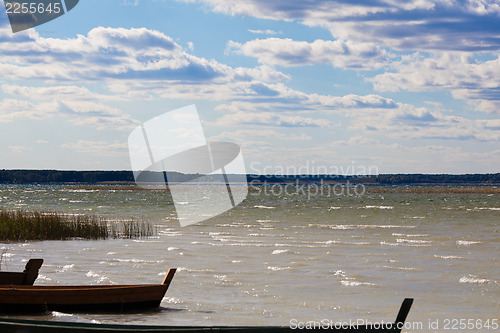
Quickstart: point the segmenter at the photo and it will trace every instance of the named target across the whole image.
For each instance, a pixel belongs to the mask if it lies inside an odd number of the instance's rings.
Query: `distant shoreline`
[[[434,193],[445,194],[464,194],[468,193],[483,194],[500,194],[500,186],[490,185],[460,185],[462,184],[448,185],[425,184],[423,185],[366,185],[364,188],[364,193],[369,194],[385,194],[394,193],[407,194],[411,193],[416,194],[430,194]],[[74,190],[101,191],[138,191],[142,190],[165,191],[169,191],[169,188],[163,189],[153,188],[149,189],[132,184],[127,184],[123,183],[117,184],[104,183],[96,184],[86,184],[68,183],[62,185]],[[257,186],[264,186],[264,184],[251,184],[248,192],[259,191]],[[269,186],[288,186],[284,183],[270,183]],[[213,183],[209,183],[219,185],[224,186],[226,184]],[[323,186],[336,186],[333,184],[326,184]],[[343,184],[337,184],[341,186],[346,186]],[[278,191],[279,189],[274,189]]]
[[[257,175],[247,174],[247,181],[251,184],[257,185],[262,184],[298,183],[303,184],[322,184],[326,185],[339,184],[363,184],[371,187],[398,185],[423,186],[469,186],[473,187],[480,186],[500,186],[500,173],[492,174],[465,174],[461,175],[449,174],[391,174],[369,175]],[[0,170],[0,184],[58,184],[103,185],[126,185],[135,186],[133,171],[122,170],[118,171],[75,171],[53,170]],[[171,183],[180,183],[197,178],[200,175],[187,175],[179,173],[167,172],[167,177]],[[216,183],[221,181],[220,176],[213,175],[203,178],[208,183]]]

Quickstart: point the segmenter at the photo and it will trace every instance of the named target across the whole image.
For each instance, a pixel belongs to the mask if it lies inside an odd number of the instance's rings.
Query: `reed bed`
[[[16,241],[37,240],[55,240],[88,239],[129,238],[140,238],[149,237],[154,235],[154,230],[152,226],[144,222],[128,221],[108,223],[108,221],[102,217],[82,214],[77,215],[73,215],[56,212],[34,211],[8,211],[0,209],[0,240]]]
[[[110,231],[111,237],[116,238],[125,238],[130,239],[145,238],[150,237],[156,235],[156,229],[152,225],[148,223],[135,221],[131,220],[132,221],[127,221],[115,222],[111,224]]]

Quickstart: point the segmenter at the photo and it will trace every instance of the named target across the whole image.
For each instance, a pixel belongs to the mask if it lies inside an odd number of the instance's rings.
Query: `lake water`
[[[474,323],[498,322],[500,310],[500,231],[500,193],[406,193],[385,191],[381,193],[304,195],[300,192],[263,191],[264,187],[253,187],[245,201],[233,210],[195,225],[180,228],[167,192],[121,189],[117,186],[95,189],[64,185],[0,185],[0,208],[9,209],[42,210],[103,215],[109,220],[140,219],[157,225],[156,237],[136,240],[109,240],[35,241],[0,244],[3,254],[2,269],[21,271],[29,258],[45,258],[36,284],[121,284],[160,283],[168,267],[177,267],[178,271],[159,309],[144,314],[102,315],[72,314],[52,312],[40,316],[23,318],[90,322],[177,325],[289,325],[291,320],[346,322],[350,319],[377,322],[394,320],[402,300],[407,296],[416,299],[406,322],[414,327],[406,332],[446,331],[447,320],[473,319]],[[471,332],[496,330],[480,329],[476,326]]]

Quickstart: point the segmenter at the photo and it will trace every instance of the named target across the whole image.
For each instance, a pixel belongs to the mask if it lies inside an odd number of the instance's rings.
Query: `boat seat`
[[[39,269],[43,263],[43,259],[30,259],[26,265],[24,272],[14,272],[0,271],[0,285],[32,285],[38,276]]]
[[[33,285],[35,280],[38,276],[39,270],[43,263],[43,259],[30,259],[26,265],[25,267],[24,274],[24,279],[22,284],[25,285]]]

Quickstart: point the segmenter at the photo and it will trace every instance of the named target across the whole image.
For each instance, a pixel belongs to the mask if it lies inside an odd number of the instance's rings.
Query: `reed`
[[[145,238],[153,236],[156,234],[156,229],[152,225],[148,223],[130,220],[128,221],[114,222],[110,228],[110,237],[117,238],[125,238],[130,239]]]
[[[153,228],[148,224],[129,221],[123,223],[126,227],[124,232],[120,232],[115,223],[110,227],[107,221],[102,217],[91,215],[72,215],[56,212],[34,211],[21,211],[23,210],[12,211],[0,210],[0,240],[16,241],[35,240],[58,240],[81,239],[89,239],[126,238],[139,238],[153,236]]]

